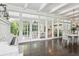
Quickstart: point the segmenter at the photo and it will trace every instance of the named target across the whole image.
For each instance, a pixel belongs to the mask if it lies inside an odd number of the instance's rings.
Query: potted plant
[[[13,21],[11,22],[10,31],[13,36],[13,37],[11,41],[10,45],[15,45],[15,44],[17,40],[16,41],[18,34],[19,36],[19,30],[18,26],[19,26],[16,21]]]

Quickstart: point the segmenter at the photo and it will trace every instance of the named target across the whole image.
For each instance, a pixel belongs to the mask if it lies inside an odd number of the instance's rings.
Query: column
[[[40,19],[38,19],[38,39],[40,39]]]
[[[57,36],[59,39],[59,23],[57,23]]]
[[[20,13],[19,16],[20,17],[19,24],[19,41],[22,41],[23,39],[23,26],[22,17],[22,13]]]
[[[47,20],[45,21],[46,33],[45,37],[47,40],[48,36],[48,31]]]
[[[52,19],[52,38],[54,38],[54,24]]]
[[[52,39],[54,38],[54,27],[53,18],[52,21]],[[52,40],[52,47],[53,49],[54,47],[54,40]]]
[[[30,20],[30,37],[29,35],[31,41],[32,37],[32,20]]]
[[[18,23],[19,23],[19,35],[18,39],[19,43],[23,41],[23,26],[22,17],[22,13],[19,13],[19,17],[20,19]],[[20,46],[18,46],[19,53],[23,53],[23,48]]]
[[[57,38],[59,38],[59,21],[57,21]],[[57,48],[59,48],[59,39],[57,39],[57,45],[58,43]]]

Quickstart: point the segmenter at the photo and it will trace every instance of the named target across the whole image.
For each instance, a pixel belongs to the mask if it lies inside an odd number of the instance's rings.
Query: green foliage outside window
[[[13,35],[19,35],[19,27],[18,29],[19,26],[16,21],[12,21],[14,22],[11,22],[10,31]]]

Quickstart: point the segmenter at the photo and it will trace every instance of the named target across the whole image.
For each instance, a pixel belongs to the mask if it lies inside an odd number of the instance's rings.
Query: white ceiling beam
[[[60,14],[64,14],[74,9],[75,9],[79,8],[79,5],[77,5],[73,7],[72,5],[72,8],[67,9],[59,13]]]
[[[9,4],[7,7],[8,11],[12,11],[21,13],[25,13],[35,15],[45,16],[50,17],[57,17],[61,15],[50,14],[43,12],[39,12],[34,10],[28,9],[24,10],[26,9],[19,7],[12,5]],[[67,17],[62,17],[65,18]]]
[[[75,17],[79,16],[79,14],[78,14],[73,17]]]
[[[79,14],[75,14],[77,15],[72,16],[74,15],[70,16],[71,17],[79,17]]]
[[[41,12],[40,12],[33,10],[28,9],[24,10],[24,8],[20,8],[16,6],[10,5],[8,5],[7,10],[9,11],[13,11],[17,12],[21,13],[19,12],[24,13],[32,14],[36,15],[47,16],[51,17],[52,15],[55,16],[53,14],[49,14]]]
[[[73,11],[66,14],[64,14],[68,16],[71,15],[78,13],[79,13],[78,9],[77,11],[74,11],[73,13]]]
[[[79,11],[74,11],[76,12],[72,12],[65,15],[68,16],[74,16],[72,15],[76,16],[74,15],[79,15]]]
[[[73,17],[73,13],[72,15],[67,15],[67,17]],[[74,16],[77,15],[79,15],[79,13],[75,13],[77,14],[74,14]]]
[[[27,8],[28,7],[28,3],[25,3],[24,8]]]
[[[53,9],[48,12],[50,13],[55,12],[57,10],[67,5],[69,3],[64,3],[66,4],[62,4],[57,7],[53,8],[51,8]]]
[[[48,3],[44,3],[40,6],[39,11],[41,11],[47,4]]]
[[[76,19],[78,19],[79,22],[79,17],[78,17],[74,19],[78,20]]]

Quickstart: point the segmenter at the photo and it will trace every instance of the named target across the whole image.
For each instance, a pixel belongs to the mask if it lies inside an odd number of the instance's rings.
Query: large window
[[[54,24],[54,37],[57,37],[57,24]]]
[[[52,36],[52,21],[50,21],[52,20],[48,21],[47,25],[48,27],[47,26],[48,30],[48,38],[51,38]]]
[[[27,37],[29,37],[30,31],[30,25],[29,21],[23,21],[23,35]]]
[[[62,28],[62,23],[60,23],[59,26],[59,36],[62,36],[63,32],[63,28],[62,30],[63,26]]]
[[[32,38],[38,38],[38,23],[35,19],[32,24]]]
[[[71,28],[71,23],[67,22],[64,22],[63,25],[63,33],[66,34],[70,34]]]
[[[63,20],[62,18],[55,18],[54,23],[54,37],[58,37],[62,36],[63,32],[63,26],[62,28],[63,24],[62,26]]]
[[[41,20],[43,21],[40,21],[40,38],[45,38],[46,27],[45,26],[45,21]]]

